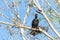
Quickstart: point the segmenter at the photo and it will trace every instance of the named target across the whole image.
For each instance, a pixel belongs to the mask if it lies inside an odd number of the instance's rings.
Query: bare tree
[[[59,10],[60,10],[59,8],[60,8],[60,6],[58,6],[60,3],[59,3],[59,0],[57,1],[56,0],[50,1],[54,3],[49,3],[49,1],[48,0],[10,0],[9,2],[8,0],[2,0],[1,2],[2,2],[0,6],[0,9],[1,11],[0,11],[0,29],[2,29],[2,27],[4,27],[4,29],[9,30],[9,33],[10,33],[9,38],[6,38],[7,40],[10,40],[11,39],[11,40],[20,40],[21,39],[21,40],[33,40],[34,39],[34,40],[59,40],[60,39],[60,33],[59,32],[60,30],[59,29],[60,29],[60,27],[59,27],[60,25],[59,24],[60,24],[60,19],[59,18],[60,18]],[[32,26],[31,27],[32,19],[33,19],[35,13],[37,13],[39,15],[39,17],[40,18],[39,20],[41,23],[39,23],[40,25],[39,25],[39,29],[36,29],[36,28],[31,28]],[[36,36],[31,35],[30,32],[31,30],[35,30],[35,31],[38,30],[38,31],[41,31],[41,34],[39,33],[39,34],[37,34]],[[48,26],[48,29],[47,32],[45,31],[46,29],[45,29],[46,28],[46,26]],[[45,20],[44,24],[41,21]],[[45,27],[43,28],[44,24],[46,25]],[[3,40],[5,39],[2,37]],[[42,23],[43,25],[40,24]],[[55,6],[55,4],[57,5]],[[54,8],[54,7],[56,7]],[[47,22],[45,23],[45,22]],[[19,37],[21,37],[19,38]],[[9,38],[11,38],[9,39]],[[2,4],[3,4],[3,5]],[[4,5],[4,6],[3,5]],[[42,5],[43,5],[43,6]],[[53,5],[54,5],[54,6]],[[56,8],[56,9],[55,9]],[[47,25],[46,25],[47,24]],[[6,27],[5,26],[6,26]],[[45,29],[45,30],[44,30]],[[8,33],[7,34],[8,34]],[[22,38],[22,39],[21,38]],[[46,39],[45,39],[46,38]]]

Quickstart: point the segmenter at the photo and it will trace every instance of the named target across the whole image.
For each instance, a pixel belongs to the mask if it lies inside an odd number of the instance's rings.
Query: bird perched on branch
[[[35,17],[32,21],[32,28],[34,28],[39,29],[38,25],[39,23],[38,14],[35,14]],[[34,30],[32,30],[30,34],[32,34],[34,36],[39,33],[40,33],[40,31]]]

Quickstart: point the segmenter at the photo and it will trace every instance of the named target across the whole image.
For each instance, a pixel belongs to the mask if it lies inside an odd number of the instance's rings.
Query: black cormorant
[[[38,25],[39,23],[38,14],[35,14],[35,17],[32,21],[32,28],[34,28],[39,29]],[[33,30],[32,30],[30,34],[34,35],[34,36],[39,33],[41,32],[39,31],[35,30],[37,31]]]
[[[38,27],[39,21],[37,17],[37,14],[35,14],[35,18],[32,20],[32,28],[37,28]]]

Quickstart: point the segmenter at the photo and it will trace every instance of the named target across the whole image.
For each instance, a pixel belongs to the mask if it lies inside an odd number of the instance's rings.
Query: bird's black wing
[[[32,28],[37,28],[39,23],[39,20],[37,19],[33,19],[32,24]]]
[[[32,28],[34,28],[39,29],[38,24],[39,24],[39,20],[37,19],[33,19],[32,24]],[[34,36],[38,34],[39,32],[40,34],[40,31],[34,30],[32,30],[30,34],[34,35]]]

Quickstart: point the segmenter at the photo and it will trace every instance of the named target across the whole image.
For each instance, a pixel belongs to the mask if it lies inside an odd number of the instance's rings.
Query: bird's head
[[[37,18],[37,15],[39,14],[35,14],[35,18]]]

